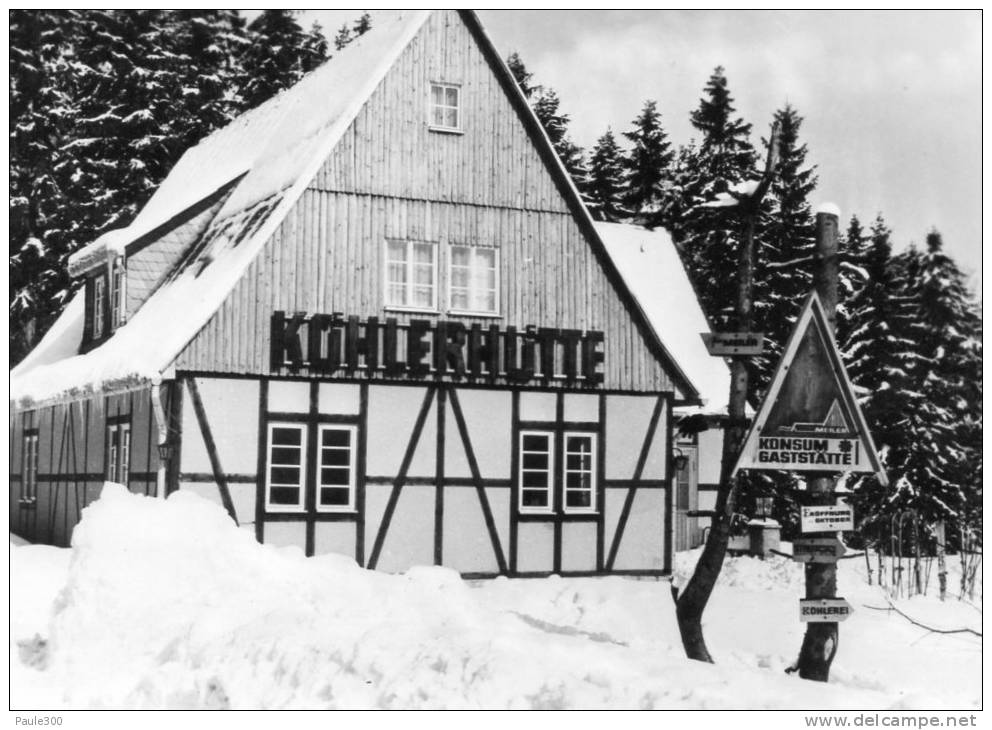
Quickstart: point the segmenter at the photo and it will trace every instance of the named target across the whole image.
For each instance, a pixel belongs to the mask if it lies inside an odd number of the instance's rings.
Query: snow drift
[[[686,661],[679,644],[667,582],[606,579],[495,580],[469,584],[447,568],[423,567],[398,576],[366,571],[340,555],[306,559],[298,549],[257,545],[251,532],[235,527],[221,508],[182,491],[164,501],[135,495],[108,483],[100,500],[85,509],[70,551],[36,546],[12,547],[12,595],[17,596],[12,625],[12,699],[14,707],[195,708],[667,708],[904,707],[908,700],[881,684],[851,679],[825,687],[781,674],[782,655],[763,658],[743,650],[717,666]],[[784,580],[794,599],[794,577],[761,578],[762,562],[747,560],[729,575],[768,583],[754,612],[766,610],[771,592]],[[759,625],[721,620],[714,648],[724,630],[761,632]]]

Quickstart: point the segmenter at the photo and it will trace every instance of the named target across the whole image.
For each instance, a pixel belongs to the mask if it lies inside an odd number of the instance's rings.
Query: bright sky
[[[881,210],[893,232],[897,251],[912,241],[922,244],[929,229],[935,226],[942,232],[946,248],[968,274],[974,290],[981,287],[982,183],[981,11],[676,11],[663,10],[489,11],[478,12],[502,57],[517,50],[537,82],[555,88],[572,118],[572,139],[587,148],[610,126],[617,133],[626,130],[646,99],[657,99],[666,127],[675,143],[685,142],[694,134],[688,119],[714,66],[724,65],[739,114],[754,125],[754,139],[767,134],[773,112],[789,101],[805,118],[802,135],[809,148],[809,160],[818,166],[819,184],[813,205],[830,200],[841,207],[843,225],[854,212],[867,226]],[[319,19],[330,37],[341,24],[359,15],[357,11],[306,11],[303,20]]]

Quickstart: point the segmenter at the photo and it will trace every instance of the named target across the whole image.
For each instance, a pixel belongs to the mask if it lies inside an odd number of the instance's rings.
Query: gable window
[[[118,327],[124,323],[125,313],[126,274],[123,257],[119,257],[114,260],[110,281],[111,325],[111,329]]]
[[[553,458],[553,432],[523,431],[520,435],[520,487],[519,508],[521,512],[546,512],[552,509]]]
[[[28,432],[23,436],[21,503],[32,503],[36,501],[37,487],[38,453],[38,432]]]
[[[386,252],[386,306],[437,310],[436,290],[437,272],[436,243],[424,242],[388,240]]]
[[[100,338],[103,334],[104,329],[105,285],[105,279],[101,276],[94,278],[93,287],[93,314],[92,335],[94,339]]]
[[[563,503],[566,512],[588,512],[595,511],[595,454],[596,434],[567,432],[564,435],[564,464],[563,483],[564,497]]]
[[[269,423],[268,428],[268,468],[266,474],[266,509],[276,512],[302,511],[304,505],[303,500],[306,460],[305,452],[306,436],[306,426],[301,424],[283,423]]]
[[[435,129],[460,131],[461,127],[460,108],[460,88],[455,85],[440,83],[431,83],[431,127]]]
[[[455,312],[498,314],[498,250],[494,248],[477,246],[452,245],[450,249],[449,270],[449,308]]]
[[[317,492],[316,507],[319,512],[352,511],[355,507],[355,460],[356,426],[332,426],[320,425],[318,435]]]
[[[108,424],[107,432],[106,477],[107,481],[127,485],[129,476],[130,446],[131,429],[129,423]]]

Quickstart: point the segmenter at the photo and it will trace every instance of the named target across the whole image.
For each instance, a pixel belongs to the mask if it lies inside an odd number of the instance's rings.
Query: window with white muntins
[[[351,511],[355,509],[355,450],[357,430],[355,426],[321,425],[318,432],[317,494],[316,507],[318,511],[332,512],[339,511]]]
[[[125,312],[126,274],[123,257],[119,257],[114,260],[110,281],[111,321],[111,329],[115,328],[123,324],[125,320]]]
[[[33,432],[24,434],[23,441],[21,502],[34,502],[37,498],[38,449],[38,432]]]
[[[93,314],[92,335],[95,340],[103,335],[104,325],[104,319],[105,281],[102,276],[98,276],[94,281],[93,286]]]
[[[386,306],[404,308],[437,311],[437,244],[430,242],[388,240],[386,248]]]
[[[129,477],[131,430],[130,423],[117,423],[107,425],[106,480],[112,482],[127,485]]]
[[[519,508],[521,512],[549,512],[552,508],[553,458],[553,446],[554,436],[552,432],[529,431],[521,431],[520,438]]]
[[[498,249],[490,247],[459,245],[451,245],[450,249],[449,268],[449,308],[453,313],[488,314],[498,314]]]
[[[458,85],[442,83],[431,83],[430,112],[430,128],[445,131],[461,131],[461,120],[460,101],[461,91]]]
[[[563,504],[566,512],[594,512],[596,507],[595,500],[596,468],[595,457],[596,435],[591,433],[565,432],[564,437],[564,465],[563,480],[564,497]]]
[[[306,466],[306,426],[302,424],[282,423],[269,423],[268,428],[268,467],[266,473],[266,507],[269,512],[287,512],[302,511],[304,507],[303,501]]]

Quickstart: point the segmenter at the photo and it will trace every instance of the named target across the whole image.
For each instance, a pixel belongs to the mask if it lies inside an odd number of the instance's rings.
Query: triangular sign
[[[883,485],[887,484],[887,479],[827,322],[822,304],[814,291],[808,298],[791,334],[766,396],[748,434],[734,469],[781,470],[831,472],[875,472]]]

